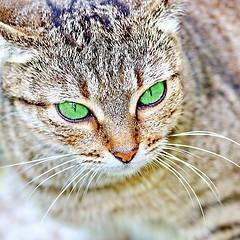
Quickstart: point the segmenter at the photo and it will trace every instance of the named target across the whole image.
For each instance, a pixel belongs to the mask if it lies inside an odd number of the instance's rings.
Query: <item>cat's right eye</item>
[[[85,118],[90,115],[91,112],[88,109],[88,108],[80,104],[72,102],[65,102],[63,103],[57,104],[56,107],[59,114],[64,120],[71,122],[77,122],[81,121]]]

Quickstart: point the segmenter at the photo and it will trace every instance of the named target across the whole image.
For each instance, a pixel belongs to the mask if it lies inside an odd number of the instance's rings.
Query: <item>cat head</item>
[[[4,58],[2,86],[6,95],[20,112],[25,112],[20,117],[36,135],[43,140],[58,145],[62,145],[66,149],[78,155],[77,162],[90,166],[96,166],[107,175],[120,176],[127,176],[135,173],[154,160],[162,149],[167,136],[177,124],[181,110],[180,104],[182,96],[180,79],[182,75],[181,48],[178,34],[179,18],[182,12],[182,1],[171,0],[167,1],[89,1],[31,1],[23,0],[13,4],[3,0],[0,9],[0,47],[4,53]]]

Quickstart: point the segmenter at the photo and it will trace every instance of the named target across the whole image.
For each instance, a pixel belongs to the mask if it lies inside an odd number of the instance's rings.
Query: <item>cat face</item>
[[[47,32],[38,28],[37,37],[30,37],[22,33],[21,43],[24,54],[31,54],[32,58],[23,63],[7,62],[4,66],[3,87],[7,96],[12,99],[18,111],[24,113],[21,117],[27,125],[42,141],[62,146],[67,151],[77,155],[75,163],[82,164],[110,176],[128,176],[136,173],[155,159],[162,148],[170,131],[176,126],[181,110],[180,104],[182,97],[180,80],[181,75],[180,49],[177,34],[173,31],[169,33],[165,23],[158,22],[159,16],[155,16],[155,23],[152,16],[141,19],[128,18],[112,14],[110,19],[108,13],[96,17],[94,10],[85,13],[80,10],[64,13],[62,17],[63,21],[50,21],[55,13],[50,11],[45,16],[51,24],[45,25]],[[9,31],[6,24],[2,24],[2,28],[11,32],[9,36],[15,35],[19,36],[12,27]],[[73,15],[78,19],[72,20]],[[26,50],[26,42],[29,46]],[[178,27],[174,26],[172,30]]]

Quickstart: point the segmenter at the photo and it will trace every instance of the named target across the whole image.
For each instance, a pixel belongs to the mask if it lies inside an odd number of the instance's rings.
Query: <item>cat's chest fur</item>
[[[240,233],[239,184],[239,145],[230,139],[238,140],[240,129],[238,102],[239,98],[239,70],[234,62],[240,60],[236,53],[240,45],[230,39],[240,35],[234,22],[238,14],[225,3],[221,7],[217,1],[212,2],[213,13],[204,1],[200,3],[190,2],[188,15],[180,18],[185,7],[181,1],[103,1],[68,1],[17,2],[15,11],[11,3],[3,2],[4,9],[0,7],[0,24],[2,60],[1,117],[1,130],[4,154],[9,165],[14,163],[23,185],[28,182],[27,191],[44,212],[40,218],[51,216],[78,229],[89,230],[89,239],[150,239],[154,240],[179,239],[237,239]],[[225,27],[221,25],[226,17],[231,15],[232,22]],[[215,34],[209,30],[208,21],[212,24]],[[223,50],[228,42],[228,49]]]

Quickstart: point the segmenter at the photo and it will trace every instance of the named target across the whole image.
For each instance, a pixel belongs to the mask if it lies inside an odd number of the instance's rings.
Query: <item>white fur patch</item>
[[[160,30],[167,33],[173,33],[177,32],[179,27],[179,23],[177,19],[169,19],[165,21],[160,21],[156,22],[156,27]]]
[[[5,44],[6,42],[2,36],[0,36],[0,66],[1,66],[5,58],[6,59],[8,54],[7,52],[7,48],[6,50]]]
[[[34,54],[31,52],[21,48],[13,45],[9,43],[1,36],[0,37],[0,65],[2,65],[4,61],[5,62],[6,62],[25,63],[31,60]]]

